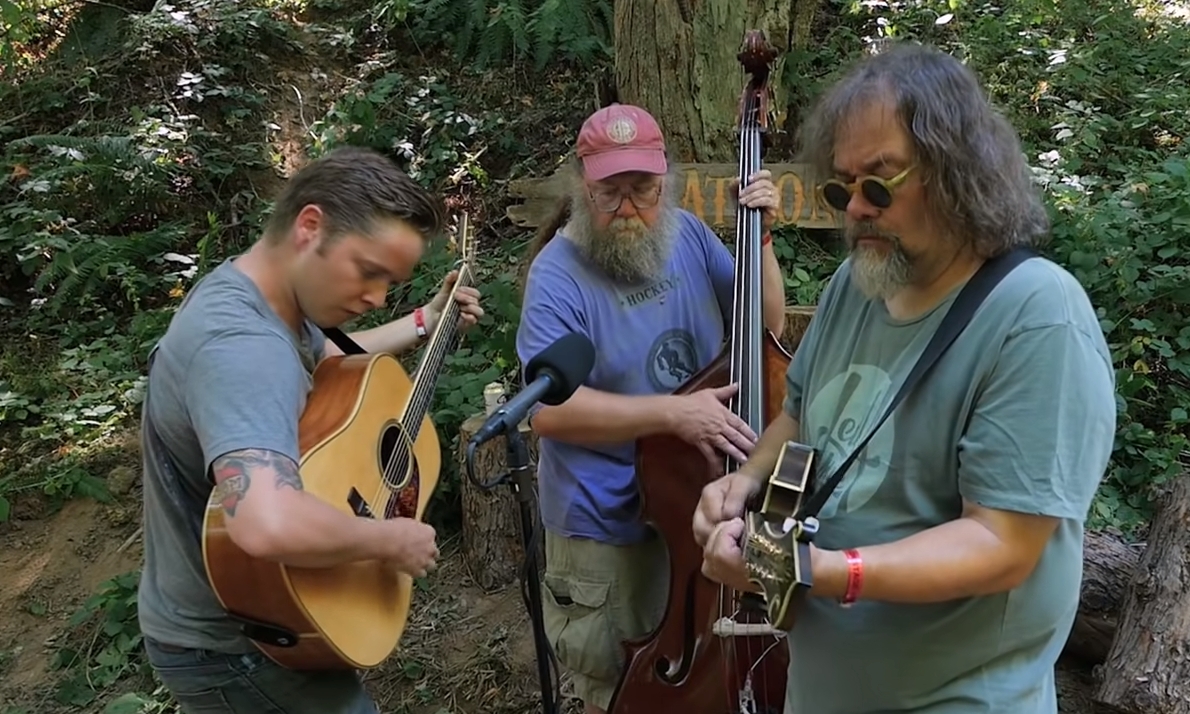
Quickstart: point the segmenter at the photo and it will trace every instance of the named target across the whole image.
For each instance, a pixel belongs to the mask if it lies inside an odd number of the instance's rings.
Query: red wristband
[[[847,549],[842,552],[845,555],[848,567],[848,572],[846,590],[844,595],[840,602],[842,606],[847,607],[857,601],[861,592],[863,583],[863,561],[857,549]]]
[[[413,315],[418,336],[424,338],[428,333],[425,322],[424,311],[422,307],[415,308]]]
[[[767,232],[763,235],[761,243],[762,247],[767,245],[772,242],[773,238],[771,231],[765,231]]]

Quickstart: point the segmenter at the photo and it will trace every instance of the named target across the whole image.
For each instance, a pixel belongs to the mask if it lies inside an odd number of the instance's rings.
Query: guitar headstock
[[[473,272],[475,261],[477,243],[469,214],[464,211],[460,213],[458,227],[452,242],[458,257],[456,265],[460,272],[458,285],[472,283],[474,278]]]

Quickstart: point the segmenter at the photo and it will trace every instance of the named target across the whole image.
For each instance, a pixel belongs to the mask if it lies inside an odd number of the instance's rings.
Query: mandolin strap
[[[1037,255],[1031,248],[1019,247],[984,262],[962,289],[949,309],[923,352],[879,420],[868,434],[834,472],[821,488],[815,490],[794,517],[800,521],[816,516],[855,460],[899,404],[929,371],[965,328],[978,307],[1000,280],[1026,259]]]

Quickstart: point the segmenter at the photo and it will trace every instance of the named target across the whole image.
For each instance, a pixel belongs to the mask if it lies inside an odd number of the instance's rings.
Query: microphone
[[[570,398],[589,374],[594,364],[595,355],[593,343],[581,333],[568,333],[551,344],[530,360],[525,367],[527,386],[493,413],[470,440],[469,444],[478,445],[508,431],[515,430],[533,405],[538,402],[551,406],[560,404]]]

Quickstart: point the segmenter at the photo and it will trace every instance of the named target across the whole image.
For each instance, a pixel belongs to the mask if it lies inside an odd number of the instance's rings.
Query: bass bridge
[[[818,520],[809,517],[803,522],[795,518],[812,483],[816,465],[816,452],[810,447],[789,440],[782,448],[775,467],[766,484],[763,504],[759,510],[746,513],[743,556],[749,580],[761,589],[769,621],[776,630],[787,631],[792,628],[801,605],[812,584],[810,545],[818,530]]]

